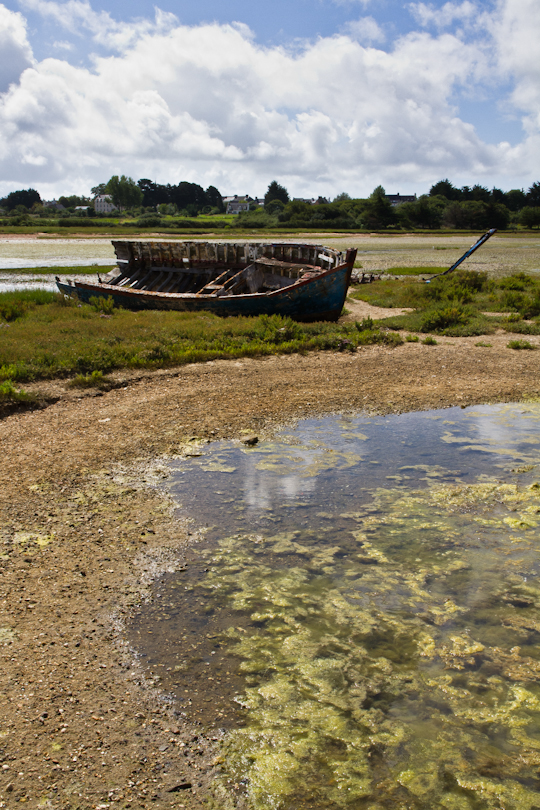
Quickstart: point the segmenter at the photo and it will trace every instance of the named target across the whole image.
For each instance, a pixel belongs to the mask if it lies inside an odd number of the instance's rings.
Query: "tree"
[[[483,187],[476,183],[472,188],[470,194],[472,200],[478,201],[489,202],[490,200],[490,193],[486,187]]]
[[[385,190],[380,184],[374,190],[366,202],[365,208],[362,217],[362,221],[365,227],[377,229],[384,228],[396,223],[397,219],[397,215],[386,195]]]
[[[527,228],[531,228],[540,227],[540,207],[535,207],[527,206],[521,211],[520,218],[520,222],[523,226]]]
[[[510,217],[508,209],[503,205],[492,203],[488,204],[479,200],[469,200],[462,202],[454,202],[445,209],[442,225],[446,227],[469,230],[485,230],[492,227],[500,229],[506,228]]]
[[[446,199],[440,196],[432,197],[423,194],[416,202],[404,203],[396,207],[396,215],[400,223],[404,227],[417,227],[423,229],[439,229],[441,222],[443,213],[447,203]]]
[[[169,204],[171,201],[171,197],[170,193],[171,187],[154,183],[154,182],[149,179],[144,178],[139,180],[137,184],[143,194],[143,200],[142,205],[149,208],[156,209],[159,204]]]
[[[265,209],[274,200],[280,200],[285,206],[289,201],[289,195],[286,189],[276,181],[272,181],[269,186],[264,199],[264,205]]]
[[[199,184],[182,181],[176,186],[167,186],[169,193],[170,201],[176,204],[179,210],[186,209],[190,206],[195,206],[197,212],[201,210],[207,203],[206,195],[202,187]]]
[[[282,200],[277,198],[274,198],[265,205],[265,211],[270,214],[278,214],[283,212],[285,206]]]
[[[345,192],[342,192],[335,197],[333,201],[334,203],[337,202],[349,201],[351,198],[349,194]]]
[[[111,177],[107,184],[105,193],[110,195],[114,204],[121,209],[136,207],[141,205],[143,198],[143,193],[139,187],[132,178],[122,175],[121,177],[115,176]]]
[[[26,190],[20,190],[9,193],[6,198],[0,201],[0,206],[7,209],[9,211],[14,210],[17,206],[21,205],[25,207],[25,209],[31,209],[35,202],[41,203],[41,198],[38,192],[34,189],[30,188]]]
[[[526,196],[527,205],[531,206],[536,207],[540,206],[540,182],[534,182],[529,189]]]
[[[429,191],[429,196],[442,196],[450,200],[455,200],[460,199],[460,191],[452,185],[452,184],[447,178],[434,184]]]
[[[206,190],[205,194],[206,196],[206,205],[212,208],[217,208],[220,214],[224,211],[224,206],[222,196],[218,189],[213,186],[209,186]]]
[[[95,197],[105,194],[107,185],[106,183],[101,183],[90,189],[91,190],[91,194]]]
[[[72,195],[68,196],[62,196],[58,198],[58,202],[66,208],[73,208],[77,206],[87,206],[90,202],[89,198],[77,196],[78,195]]]
[[[512,189],[505,194],[505,198],[504,202],[511,212],[515,212],[520,211],[526,204],[526,196],[524,191],[520,189]]]

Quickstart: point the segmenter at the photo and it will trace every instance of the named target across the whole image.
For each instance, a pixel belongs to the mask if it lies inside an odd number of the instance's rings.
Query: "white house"
[[[93,201],[94,205],[94,209],[96,213],[109,213],[118,209],[113,203],[109,195],[102,194],[96,196]]]
[[[224,198],[224,204],[226,201],[226,214],[238,214],[243,211],[249,211],[250,205],[253,201],[249,195],[241,196],[236,195]]]

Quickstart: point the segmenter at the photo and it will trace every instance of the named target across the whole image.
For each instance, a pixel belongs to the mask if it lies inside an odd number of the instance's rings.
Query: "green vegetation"
[[[515,339],[515,340],[510,340],[506,347],[516,350],[535,350],[537,347],[533,345],[528,341],[524,340]]]
[[[72,387],[81,388],[90,388],[94,387],[101,388],[108,388],[110,385],[110,381],[105,377],[101,371],[96,370],[89,374],[77,374],[70,384]]]
[[[509,320],[509,321],[501,324],[505,330],[505,331],[518,334],[536,335],[540,335],[540,323],[538,320],[535,322],[526,322],[521,320],[513,321]]]
[[[289,195],[286,189],[276,181],[272,181],[269,186],[265,195],[264,202],[265,209],[267,210],[271,209],[271,203],[278,201],[282,203],[281,210],[289,201]],[[279,207],[275,210],[279,210]]]
[[[264,207],[259,207],[257,201],[247,195],[250,209],[237,216],[225,214],[225,206],[219,189],[211,185],[205,190],[197,183],[158,184],[146,178],[135,181],[130,177],[116,175],[92,188],[93,196],[107,194],[119,209],[114,215],[95,213],[93,199],[79,195],[61,196],[56,205],[44,204],[35,188],[11,192],[0,203],[5,215],[0,224],[12,232],[16,229],[62,232],[66,229],[106,230],[118,233],[147,230],[179,233],[221,230],[227,228],[236,230],[305,231],[337,231],[486,230],[493,227],[503,230],[509,227],[531,229],[540,228],[540,183],[533,183],[527,192],[515,189],[506,192],[496,188],[489,190],[477,184],[471,187],[455,188],[447,179],[436,183],[428,193],[411,202],[392,203],[382,186],[378,186],[368,198],[352,198],[346,193],[339,194],[331,201],[321,196],[315,201],[290,198],[287,189],[273,180],[265,195]]]
[[[55,294],[46,291],[37,289],[38,290],[30,290],[7,292],[0,294],[0,326],[2,322],[9,323],[21,318],[26,314],[28,310],[51,302],[51,298]]]
[[[7,379],[0,383],[0,405],[10,404],[27,403],[32,402],[36,399],[34,396],[23,390],[16,388],[11,380]]]
[[[427,336],[426,338],[421,341],[423,345],[437,345],[437,341],[431,336]]]
[[[486,273],[462,270],[457,270],[446,276],[441,276],[426,284],[418,281],[389,280],[361,286],[351,294],[352,298],[363,300],[376,306],[411,308],[415,311],[382,320],[378,322],[392,329],[457,336],[489,334],[497,327],[503,327],[506,331],[527,334],[540,334],[540,322],[526,323],[525,320],[540,317],[540,280],[521,272],[498,279],[489,279]],[[509,312],[509,318],[486,316],[485,312]]]
[[[76,384],[90,385],[106,383],[102,375],[119,368],[155,368],[216,359],[323,350],[352,350],[368,344],[400,345],[403,341],[400,335],[380,328],[370,320],[342,325],[327,323],[300,324],[290,319],[277,316],[242,317],[222,319],[209,313],[181,313],[159,311],[135,312],[113,308],[112,301],[102,299],[87,306],[58,294],[38,290],[21,293],[0,293],[0,304],[2,340],[0,344],[0,380],[24,381],[37,379],[81,375]]]
[[[99,296],[92,296],[89,300],[89,304],[95,312],[105,315],[111,316],[113,314],[115,307],[113,299],[111,295],[106,298]]]
[[[384,274],[390,276],[394,275],[398,276],[407,275],[427,275],[425,276],[435,275],[442,272],[447,269],[447,266],[419,266],[415,267],[393,267],[384,271]],[[435,249],[441,249],[440,247]]]

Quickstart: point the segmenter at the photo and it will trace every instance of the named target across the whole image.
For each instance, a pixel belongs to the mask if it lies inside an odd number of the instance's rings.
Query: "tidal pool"
[[[251,449],[228,441],[202,447],[200,456],[173,462],[170,486],[180,514],[204,529],[203,539],[191,548],[182,570],[156,581],[152,604],[143,606],[128,630],[149,677],[156,677],[187,717],[224,730],[222,780],[241,794],[241,805],[255,810],[427,808],[532,810],[540,804],[540,404],[518,404],[457,409],[375,418],[363,416],[310,419]],[[216,807],[229,805],[216,782]]]

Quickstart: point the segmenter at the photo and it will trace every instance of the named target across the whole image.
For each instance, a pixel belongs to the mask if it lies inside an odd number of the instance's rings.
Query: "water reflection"
[[[181,512],[208,529],[204,540],[190,550],[184,569],[157,582],[153,604],[142,609],[130,628],[133,644],[147,655],[147,666],[176,697],[188,717],[227,728],[225,776],[245,785],[247,805],[257,810],[272,808],[533,808],[538,806],[540,755],[540,554],[540,406],[520,405],[457,409],[384,418],[347,417],[307,420],[275,440],[250,449],[230,442],[208,446],[201,457],[174,462],[171,490]]]

